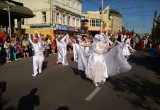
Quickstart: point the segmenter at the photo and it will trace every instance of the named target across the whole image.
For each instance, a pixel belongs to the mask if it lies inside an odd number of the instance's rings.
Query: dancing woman
[[[63,36],[65,35],[61,35],[57,38],[56,39],[57,49],[57,53],[58,57],[57,55],[58,59],[57,57],[58,61],[54,62],[55,66],[56,65],[60,63],[62,63],[63,67],[64,65],[68,65],[67,54],[67,45],[69,42],[69,35],[67,34],[68,35]]]
[[[86,44],[83,46],[88,46],[93,48],[93,52],[92,53],[89,57],[87,66],[85,70],[85,73],[88,78],[92,80],[96,87],[97,85],[98,87],[98,84],[104,83],[108,77],[107,69],[107,65],[105,61],[104,53],[106,53],[108,49],[114,48],[113,47],[114,45],[109,46],[105,44],[105,41],[103,36],[98,36],[100,37],[98,42],[95,42],[91,44]]]
[[[109,76],[112,76],[121,73],[129,71],[131,68],[131,67],[125,59],[123,55],[122,54],[122,49],[120,45],[117,41],[116,45],[114,42],[111,46],[106,43],[106,37],[102,35],[96,35],[92,44],[84,44],[84,46],[87,46],[92,47],[92,53],[89,57],[86,68],[85,69],[85,73],[87,78],[91,79],[95,85],[95,86],[99,86],[99,85],[104,83]]]

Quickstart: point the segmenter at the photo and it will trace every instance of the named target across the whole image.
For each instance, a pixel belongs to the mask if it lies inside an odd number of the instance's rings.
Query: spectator
[[[23,58],[28,58],[29,56],[29,47],[28,49],[29,44],[27,40],[28,40],[26,36],[22,42],[23,52]]]

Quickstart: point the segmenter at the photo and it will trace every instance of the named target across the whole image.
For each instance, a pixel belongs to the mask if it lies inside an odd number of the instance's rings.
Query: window
[[[67,0],[66,3],[67,6],[69,6],[69,1],[71,0]]]
[[[69,7],[71,7],[71,0],[69,0]]]
[[[90,26],[97,27],[101,26],[100,25],[100,19],[96,19],[92,18],[90,20]]]
[[[73,8],[76,8],[76,2],[73,2]]]
[[[67,5],[67,0],[62,1],[64,2],[64,5]]]
[[[65,14],[63,14],[62,19],[62,24],[65,25]]]
[[[78,17],[77,22],[77,27],[80,27],[80,19]]]
[[[77,9],[80,10],[79,7],[81,5],[77,4]]]
[[[59,24],[62,24],[62,15],[63,14],[59,13]]]
[[[91,18],[90,21],[90,26],[95,26],[95,19]]]
[[[75,23],[75,17],[73,17],[72,26],[76,26]]]
[[[56,15],[56,23],[59,23],[59,12],[57,12]]]
[[[42,12],[42,22],[45,23],[46,23],[46,12]]]
[[[70,25],[70,16],[68,16],[67,26],[68,25]]]
[[[100,19],[96,19],[96,26],[99,27],[100,27],[100,22],[101,20]]]

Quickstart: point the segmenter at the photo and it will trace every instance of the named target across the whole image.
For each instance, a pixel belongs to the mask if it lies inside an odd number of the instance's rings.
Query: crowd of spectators
[[[25,35],[20,36],[22,37],[15,37],[11,38],[11,39],[7,37],[7,38],[3,45],[6,55],[6,62],[10,62],[21,59],[25,59],[29,57],[33,56],[33,52],[32,47],[27,34]],[[56,53],[56,45],[55,40],[51,40],[51,37],[49,35],[45,36],[41,35],[42,37],[42,43],[44,46],[44,53],[45,57],[47,57],[52,53]]]

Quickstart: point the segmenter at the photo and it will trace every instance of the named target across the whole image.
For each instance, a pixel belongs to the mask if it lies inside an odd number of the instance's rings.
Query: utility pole
[[[103,0],[101,0],[101,18],[100,16],[101,20],[100,24],[101,22],[100,29],[100,35],[102,33],[103,27],[102,29],[103,23]]]
[[[9,30],[10,40],[11,38],[11,31],[12,33],[11,28],[11,23],[10,10],[10,6],[8,4],[8,11],[9,23]]]
[[[52,0],[50,0],[50,33],[52,40],[53,38],[52,34],[53,32],[52,28],[53,30],[53,14],[52,10],[53,12],[52,5]]]
[[[126,30],[129,30],[127,29],[128,27],[128,21],[126,19]]]

